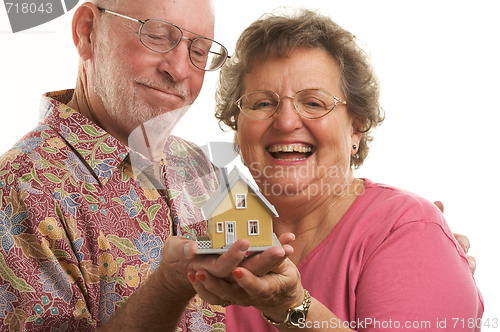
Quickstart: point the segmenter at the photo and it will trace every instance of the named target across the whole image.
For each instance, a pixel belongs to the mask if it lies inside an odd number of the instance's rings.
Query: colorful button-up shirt
[[[217,180],[213,169],[199,148],[179,138],[170,137],[166,144],[160,169],[167,190],[157,190],[141,167],[134,167],[132,160],[142,158],[127,147],[83,116],[65,104],[71,99],[73,90],[46,93],[42,98],[40,124],[0,158],[0,279],[0,326],[15,331],[91,331],[106,322],[114,313],[160,264],[164,239],[173,234],[190,237],[203,234],[205,230],[200,208],[217,186]],[[201,331],[224,331],[224,311],[222,307],[209,305],[196,296],[190,303],[179,324],[178,330]]]

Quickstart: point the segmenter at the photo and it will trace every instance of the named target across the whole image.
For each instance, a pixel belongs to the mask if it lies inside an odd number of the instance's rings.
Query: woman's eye
[[[267,108],[274,107],[276,103],[272,101],[260,101],[255,103],[253,109],[262,109]]]
[[[303,108],[308,109],[312,109],[310,110],[317,109],[323,109],[325,108],[325,104],[319,100],[315,100],[309,100],[301,101],[300,104]]]

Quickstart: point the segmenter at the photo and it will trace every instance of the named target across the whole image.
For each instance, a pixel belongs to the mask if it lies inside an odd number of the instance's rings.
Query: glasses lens
[[[142,26],[139,34],[141,42],[147,47],[154,51],[161,52],[167,52],[174,48],[179,42],[181,40],[182,34],[181,30],[174,26],[166,22],[161,21],[153,19],[148,19]]]
[[[268,91],[256,91],[249,93],[242,97],[239,104],[240,108],[244,114],[251,118],[258,119],[266,119],[270,117],[275,111],[278,105],[279,101],[278,96],[272,92]]]
[[[316,118],[324,116],[334,108],[336,104],[336,101],[334,97],[328,93],[324,91],[311,89],[312,90],[303,90],[296,93],[294,101],[296,105],[299,110],[305,117],[310,118]]]
[[[199,37],[194,39],[191,45],[190,50],[190,54],[191,60],[194,65],[200,69],[209,71],[219,69],[224,63],[228,56],[227,51],[222,45],[212,40],[203,37]]]

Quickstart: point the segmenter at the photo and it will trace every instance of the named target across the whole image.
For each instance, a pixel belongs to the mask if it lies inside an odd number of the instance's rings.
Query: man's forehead
[[[164,20],[201,35],[211,38],[213,38],[213,34],[215,21],[214,16],[214,9],[212,0],[157,0],[153,1],[147,0],[120,0],[118,8],[125,8],[130,15],[142,20],[151,19],[157,19]]]

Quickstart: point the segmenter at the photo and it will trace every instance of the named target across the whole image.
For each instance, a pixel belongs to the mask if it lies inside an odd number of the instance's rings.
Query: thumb
[[[172,262],[180,261],[188,259],[193,259],[196,255],[197,246],[196,242],[188,239],[184,237],[176,236],[171,236],[166,239],[164,246],[164,253],[163,255],[167,261]]]
[[[434,205],[436,205],[443,214],[444,212],[444,206],[442,202],[440,201],[436,201],[435,200]]]

